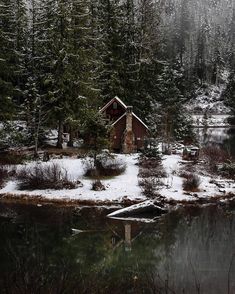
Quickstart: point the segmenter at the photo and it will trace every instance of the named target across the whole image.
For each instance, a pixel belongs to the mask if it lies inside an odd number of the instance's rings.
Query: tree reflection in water
[[[233,214],[224,211],[215,207],[183,209],[164,216],[154,224],[145,224],[105,219],[107,212],[93,209],[86,209],[79,211],[73,208],[57,208],[49,206],[41,207],[13,205],[0,205],[0,231],[1,235],[0,246],[0,283],[1,293],[118,293],[219,293],[235,293],[235,262],[234,258],[235,248],[235,218]],[[82,230],[77,234],[72,234],[71,228]]]

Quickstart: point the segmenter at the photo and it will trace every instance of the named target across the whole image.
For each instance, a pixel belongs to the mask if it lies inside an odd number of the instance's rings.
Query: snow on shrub
[[[126,168],[126,164],[122,161],[113,157],[98,157],[95,162],[91,159],[85,161],[85,176],[92,177],[100,177],[117,176],[125,172]]]
[[[186,174],[185,172],[184,176],[185,180],[184,178],[183,185],[183,190],[187,191],[194,192],[198,191],[201,181],[200,177],[192,173],[191,173]]]
[[[163,178],[167,176],[165,171],[163,168],[162,163],[159,157],[151,158],[142,155],[139,161],[139,165],[140,167],[138,177],[140,178],[139,181],[139,185],[141,188],[145,196],[149,198],[154,198],[159,195],[158,194],[158,190],[164,186],[162,179]]]
[[[97,191],[102,191],[106,190],[105,186],[103,184],[100,180],[97,180],[93,182],[92,185],[92,190]]]
[[[57,190],[64,189],[72,189],[76,188],[79,183],[70,181],[68,177],[68,173],[66,169],[61,167],[59,164],[54,163],[49,165],[41,164],[37,164],[33,166],[21,168],[17,173],[16,176],[19,181],[19,190],[32,190],[37,189],[41,190],[48,189],[53,189]]]

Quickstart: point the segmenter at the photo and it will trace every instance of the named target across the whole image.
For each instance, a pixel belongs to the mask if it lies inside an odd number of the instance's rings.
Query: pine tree
[[[22,87],[25,71],[24,64],[25,42],[26,33],[25,30],[27,25],[26,18],[26,12],[24,2],[20,0],[16,1],[10,0],[11,1],[1,0],[0,3],[0,14],[1,16],[0,27],[0,96],[1,102],[0,119],[9,119],[16,107],[15,103],[19,100],[22,95]]]
[[[148,120],[155,136],[161,137],[168,144],[175,140],[182,140],[189,141],[194,139],[194,135],[189,117],[188,117],[186,109],[183,106],[185,99],[181,90],[180,87],[182,76],[177,64],[173,65],[167,63],[163,66],[161,74],[160,73],[157,80],[158,94],[157,99],[152,103],[153,115],[154,116],[150,115]]]
[[[122,97],[124,93],[123,85],[120,76],[123,69],[123,63],[121,57],[121,52],[123,49],[122,39],[120,35],[121,15],[122,11],[121,10],[120,0],[115,1],[111,0],[100,0],[98,8],[99,14],[99,18],[98,19],[100,32],[99,36],[100,42],[100,50],[102,66],[100,69],[100,71],[98,83],[101,90],[101,95],[103,99],[103,102],[107,102],[111,98],[118,96]]]

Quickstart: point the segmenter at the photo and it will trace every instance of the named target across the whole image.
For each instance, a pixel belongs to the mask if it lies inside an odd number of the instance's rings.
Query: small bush
[[[199,177],[199,176],[196,175],[191,173],[186,174],[188,175],[185,174],[185,178],[183,182],[183,190],[187,191],[194,192],[198,191],[201,181]]]
[[[85,176],[92,177],[102,177],[117,176],[125,172],[126,168],[126,166],[123,162],[119,161],[116,159],[110,159],[106,160],[102,159],[97,159],[95,164],[91,161],[86,162],[85,175]]]
[[[139,166],[146,169],[153,169],[159,167],[161,164],[161,160],[157,158],[153,158],[141,157],[139,161]]]
[[[145,149],[142,153],[145,157],[150,158],[154,158],[159,160],[161,159],[161,155],[158,149],[156,148],[151,148],[153,149],[147,148],[149,149]]]
[[[12,165],[23,164],[23,163],[26,159],[24,155],[12,154],[7,153],[3,153],[1,154],[0,155],[0,164],[3,165]]]
[[[190,171],[180,171],[179,173],[179,177],[181,177],[187,179],[192,177],[192,172]]]
[[[235,177],[235,162],[230,162],[223,164],[222,168],[220,170],[222,174],[223,175],[230,178],[234,179]]]
[[[152,169],[140,168],[139,173],[139,175],[137,175],[141,178],[157,177],[158,178],[165,178],[167,175],[165,171],[162,166],[162,165],[154,169]]]
[[[97,180],[93,182],[92,185],[92,190],[97,191],[102,191],[106,190],[105,186],[103,184],[100,180]]]
[[[229,157],[228,153],[227,153],[218,146],[209,146],[204,148],[203,148],[201,153],[203,157],[208,163],[211,171],[217,171],[218,164],[226,162],[228,159],[229,161]]]
[[[139,181],[139,185],[143,191],[144,195],[149,198],[155,198],[156,194],[158,194],[157,192],[163,185],[163,184],[160,178],[153,177],[149,177],[149,178],[140,179]]]
[[[39,164],[32,167],[26,167],[20,170],[17,174],[17,179],[20,181],[19,186],[20,190],[32,190],[37,189],[41,190],[48,189],[53,189],[57,190],[62,189],[73,189],[77,187],[77,183],[73,182],[68,179],[68,174],[66,170],[57,164],[53,163],[54,164],[47,165]]]

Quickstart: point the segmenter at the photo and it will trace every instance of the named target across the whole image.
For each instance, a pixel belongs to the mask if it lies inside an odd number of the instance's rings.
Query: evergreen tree
[[[231,107],[234,117],[235,117],[235,71],[234,71],[230,74],[229,79],[229,81],[226,89],[225,90],[223,94],[223,97],[226,103],[229,107]],[[234,119],[233,120],[234,122]]]
[[[157,99],[152,104],[153,115],[150,115],[148,120],[155,136],[160,136],[165,142],[169,143],[175,140],[181,140],[190,141],[194,139],[194,135],[190,119],[185,108],[183,106],[185,99],[180,89],[180,81],[182,78],[182,74],[176,65],[165,64],[162,69],[162,71],[159,75],[157,81],[158,91],[158,95]]]
[[[24,2],[20,0],[16,1],[10,0],[0,0],[0,13],[1,17],[0,26],[0,96],[1,102],[0,119],[9,119],[15,110],[15,103],[22,99],[22,89],[25,72],[24,63],[25,43],[27,22],[26,19],[26,12]]]

